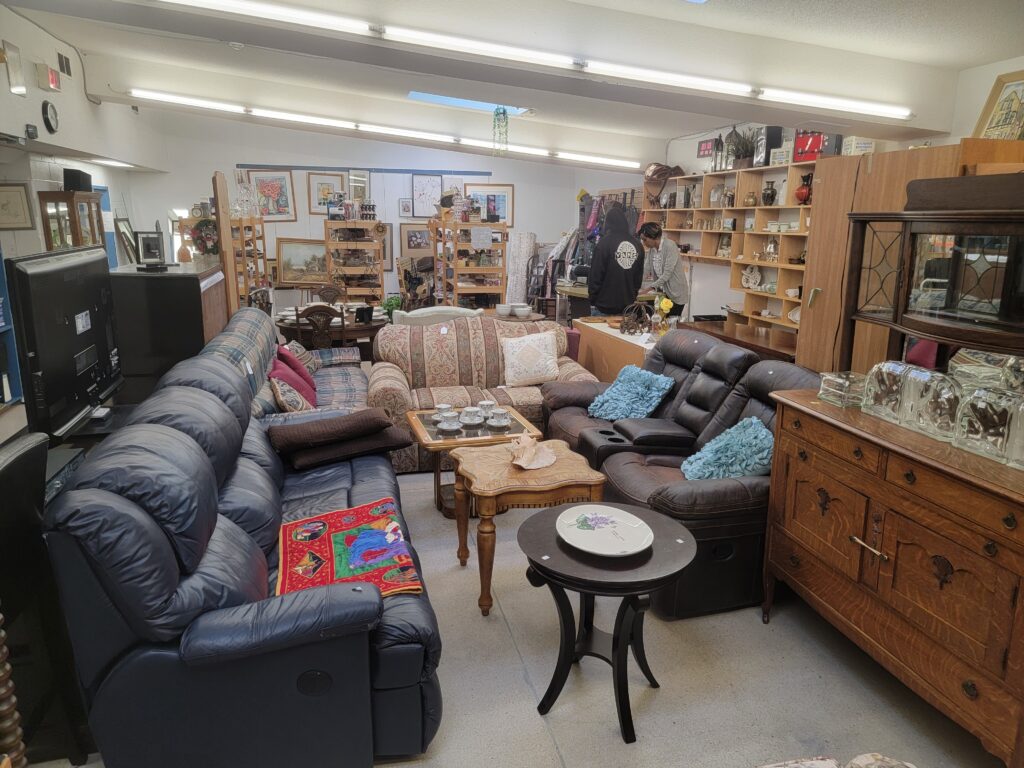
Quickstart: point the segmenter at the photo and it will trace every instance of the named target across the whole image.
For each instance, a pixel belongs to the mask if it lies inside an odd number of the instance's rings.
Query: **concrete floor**
[[[532,511],[516,509],[497,518],[498,540],[493,589],[496,604],[488,618],[479,615],[475,551],[466,569],[457,564],[455,526],[433,509],[429,474],[402,477],[403,506],[440,624],[444,648],[439,674],[444,698],[444,719],[427,754],[415,760],[388,764],[421,768],[475,768],[479,766],[547,768],[591,768],[598,766],[709,768],[746,768],[797,757],[828,755],[843,761],[874,750],[913,763],[919,768],[996,768],[1003,764],[983,750],[976,739],[917,697],[795,597],[782,597],[768,626],[763,626],[757,609],[677,622],[664,622],[649,614],[646,624],[646,652],[661,689],[650,688],[631,660],[629,685],[638,742],[626,746],[619,736],[608,665],[598,659],[585,659],[572,673],[552,712],[541,718],[535,708],[549,681],[557,653],[557,617],[548,590],[532,588],[525,579],[526,562],[514,541],[517,527]],[[598,602],[597,626],[610,627],[615,605]]]

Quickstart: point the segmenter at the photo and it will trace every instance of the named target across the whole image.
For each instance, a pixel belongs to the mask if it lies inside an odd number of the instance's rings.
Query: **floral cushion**
[[[310,374],[315,374],[322,366],[321,358],[296,341],[292,341],[283,346],[291,351],[306,368]]]
[[[310,411],[314,409],[307,399],[300,394],[296,389],[286,382],[277,378],[269,380],[276,401],[281,411],[288,412]]]
[[[516,338],[501,339],[504,361],[504,382],[507,386],[520,387],[540,384],[557,380],[559,373],[556,341],[554,332],[545,332]]]

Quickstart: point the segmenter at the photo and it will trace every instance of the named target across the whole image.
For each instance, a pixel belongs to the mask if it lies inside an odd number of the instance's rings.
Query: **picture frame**
[[[402,258],[416,259],[425,256],[430,255],[432,246],[429,228],[426,224],[410,223],[401,223],[400,228],[400,253]]]
[[[436,214],[436,206],[440,203],[442,193],[442,184],[443,180],[441,175],[429,175],[413,174],[412,183],[413,218],[428,218]]]
[[[974,138],[1008,139],[1015,140],[1024,139],[1024,70],[1007,73],[997,76],[981,113],[973,134]]]
[[[464,195],[479,206],[484,220],[490,221],[493,216],[498,216],[497,221],[491,223],[506,223],[510,228],[514,226],[514,185],[510,184],[480,183],[466,183],[464,187]]]
[[[308,172],[307,176],[308,208],[310,216],[327,216],[327,202],[332,196],[340,192],[347,192],[348,186],[348,176],[344,173],[320,173]]]
[[[258,208],[265,223],[297,222],[297,211],[292,174],[291,170],[268,170],[257,169],[247,171],[247,177],[253,188]]]
[[[0,231],[31,230],[35,228],[33,207],[30,202],[31,195],[29,184],[24,182],[10,183],[0,183]]]
[[[282,286],[301,286],[331,284],[327,266],[327,255],[324,241],[299,238],[280,238],[276,238],[276,254],[279,279],[277,285]]]
[[[23,97],[27,97],[27,92],[19,47],[7,40],[2,40],[2,52],[7,71],[10,93]]]
[[[398,202],[399,204],[399,218],[413,218],[413,202],[412,198],[400,198]]]
[[[387,230],[382,236],[379,232],[374,232],[374,236],[380,239],[382,243],[383,272],[393,272],[395,268],[393,241],[393,224],[389,223],[379,222],[377,225],[377,229],[383,226]]]
[[[135,233],[129,219],[125,218],[114,218],[114,225],[117,241],[126,254],[129,263],[134,264],[139,264],[138,254],[135,245]]]
[[[347,182],[348,200],[355,202],[368,202],[372,200],[370,187],[371,175],[369,170],[363,169],[350,169],[347,175]]]

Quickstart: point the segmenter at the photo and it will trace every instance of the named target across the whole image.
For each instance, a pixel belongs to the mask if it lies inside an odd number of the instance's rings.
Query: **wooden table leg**
[[[491,593],[491,587],[496,537],[494,519],[497,505],[495,497],[480,497],[476,499],[476,504],[479,521],[477,533],[477,543],[481,591],[478,602],[482,615],[487,616],[493,604]]]
[[[628,650],[632,633],[635,613],[635,597],[628,597],[623,599],[618,610],[612,637],[611,659],[613,672],[613,682],[614,694],[622,738],[625,743],[632,743],[636,741],[629,697],[627,672]]]
[[[549,582],[531,566],[527,571],[527,580],[535,587],[548,586],[556,605],[560,627],[560,639],[558,657],[553,675],[548,687],[537,709],[541,715],[548,714],[563,688],[573,664],[577,659],[575,652],[575,631],[572,607],[564,589],[559,585]]]
[[[440,452],[432,451],[431,455],[433,463],[434,485],[434,494],[436,509],[443,512],[443,500],[441,490],[441,461]]]
[[[468,545],[469,503],[469,495],[465,487],[465,480],[458,471],[457,465],[455,471],[455,513],[458,536],[458,543],[457,556],[461,566],[466,566],[469,554]]]

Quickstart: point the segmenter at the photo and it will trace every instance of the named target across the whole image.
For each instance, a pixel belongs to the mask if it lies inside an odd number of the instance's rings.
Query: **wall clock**
[[[56,107],[52,102],[43,100],[42,105],[42,111],[43,121],[47,131],[51,134],[57,133],[59,126],[59,115]]]

